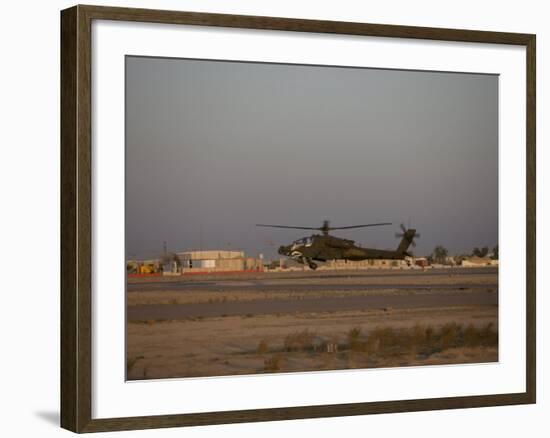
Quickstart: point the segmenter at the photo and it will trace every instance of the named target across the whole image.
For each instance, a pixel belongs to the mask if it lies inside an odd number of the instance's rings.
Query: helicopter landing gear
[[[308,260],[308,265],[312,270],[316,270],[318,266],[317,264],[310,260]]]
[[[306,264],[308,265],[310,269],[314,270],[317,269],[318,265],[311,260],[311,259],[306,257],[302,257],[301,262],[301,263],[305,265]]]

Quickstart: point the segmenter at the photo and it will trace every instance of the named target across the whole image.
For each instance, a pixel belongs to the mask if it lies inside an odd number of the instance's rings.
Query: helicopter
[[[329,260],[340,259],[352,261],[357,261],[371,259],[381,259],[402,260],[412,255],[407,252],[409,246],[416,246],[414,239],[420,237],[416,229],[406,228],[402,223],[400,227],[403,232],[394,235],[401,240],[396,250],[382,250],[371,248],[363,248],[355,244],[353,240],[336,237],[328,233],[333,230],[338,230],[393,225],[387,222],[337,227],[332,227],[326,219],[321,227],[307,227],[265,224],[255,224],[259,227],[312,230],[321,231],[322,234],[316,234],[296,240],[289,245],[279,247],[278,253],[291,258],[301,264],[306,264],[314,271],[318,266],[316,261],[325,262]]]

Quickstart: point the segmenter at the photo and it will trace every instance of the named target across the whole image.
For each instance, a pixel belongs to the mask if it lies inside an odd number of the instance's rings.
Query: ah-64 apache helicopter
[[[390,225],[392,223],[378,223],[338,227],[331,227],[329,221],[325,220],[321,227],[303,227],[279,225],[259,224],[255,225],[262,227],[293,229],[318,230],[322,232],[322,235],[316,234],[296,240],[291,245],[279,247],[278,252],[282,255],[287,256],[302,264],[306,264],[314,271],[318,266],[315,261],[325,262],[329,260],[340,259],[354,261],[370,259],[386,259],[401,260],[411,256],[407,251],[410,245],[415,246],[414,238],[421,237],[414,229],[407,229],[402,223],[400,226],[403,233],[395,233],[396,237],[401,238],[399,245],[395,251],[370,248],[363,248],[355,244],[355,241],[336,237],[328,234],[330,231],[357,228]]]

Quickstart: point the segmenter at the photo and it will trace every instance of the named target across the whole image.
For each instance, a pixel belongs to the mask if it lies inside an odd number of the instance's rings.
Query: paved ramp
[[[172,320],[196,317],[206,317],[271,314],[282,313],[299,313],[360,310],[390,308],[413,308],[463,306],[498,306],[498,292],[484,292],[415,294],[405,295],[386,295],[355,296],[336,298],[320,298],[285,300],[263,300],[244,302],[206,303],[170,305],[145,305],[129,306],[127,312],[127,321],[148,320]]]

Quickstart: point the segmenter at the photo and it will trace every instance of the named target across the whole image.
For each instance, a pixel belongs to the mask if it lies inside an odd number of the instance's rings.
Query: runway
[[[425,294],[356,296],[333,298],[317,298],[297,300],[267,300],[243,302],[209,303],[203,303],[176,305],[143,305],[129,306],[127,312],[127,321],[150,320],[170,320],[199,317],[205,317],[291,313],[319,312],[374,309],[405,308],[443,307],[454,306],[498,306],[498,292],[460,292],[449,294],[439,294],[435,293]]]
[[[164,290],[165,291],[208,290],[215,291],[246,290],[263,291],[305,290],[320,291],[328,290],[397,289],[426,290],[453,288],[457,289],[481,287],[496,287],[496,284],[486,285],[477,285],[461,281],[461,277],[468,277],[473,278],[483,275],[498,274],[498,268],[479,268],[475,269],[443,269],[426,271],[370,271],[314,272],[310,271],[287,273],[262,273],[258,274],[205,276],[198,278],[189,277],[185,278],[180,277],[156,280],[145,280],[127,283],[127,293]],[[423,284],[418,280],[423,277],[452,277],[457,280],[451,284],[441,282],[439,283]]]
[[[223,282],[187,283],[179,283],[161,286],[149,285],[145,287],[132,288],[127,292],[163,290],[178,291],[192,290],[217,291],[229,291],[234,290],[243,291],[247,291],[251,290],[260,292],[269,291],[308,291],[317,292],[339,290],[406,290],[426,291],[439,290],[456,290],[496,288],[497,284],[469,284],[465,283],[461,284],[438,284],[424,285],[401,283],[395,283],[373,284],[366,283],[354,284],[299,284],[295,283],[285,284],[268,284],[261,282],[246,281],[230,283],[225,281]]]
[[[389,308],[428,308],[452,306],[498,306],[498,269],[491,268],[473,269],[444,269],[423,271],[403,270],[369,271],[310,271],[251,273],[240,275],[203,275],[196,277],[184,277],[149,279],[129,282],[127,286],[129,304],[127,308],[127,321],[150,320],[170,320],[201,317],[217,317],[222,316],[306,313]]]

